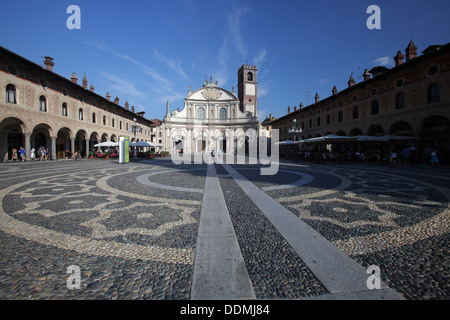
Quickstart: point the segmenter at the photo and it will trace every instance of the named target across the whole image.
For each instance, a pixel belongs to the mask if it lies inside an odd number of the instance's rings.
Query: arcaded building
[[[356,136],[361,135],[376,136],[391,135],[410,136],[419,138],[415,144],[415,148],[421,152],[427,148],[432,148],[438,150],[448,162],[450,150],[450,44],[440,45],[432,45],[422,51],[422,55],[417,55],[417,48],[411,39],[404,52],[398,51],[394,58],[396,66],[390,69],[385,67],[375,67],[370,70],[366,69],[363,75],[363,81],[356,83],[352,74],[348,82],[348,87],[340,91],[334,86],[331,91],[331,95],[321,100],[317,93],[314,103],[308,106],[288,107],[287,114],[271,123],[273,129],[279,129],[280,140],[297,140],[328,135]],[[301,133],[289,133],[289,128],[301,129]]]
[[[29,160],[31,147],[37,149],[42,146],[48,148],[52,159],[62,158],[66,156],[66,149],[71,153],[77,152],[84,157],[91,150],[96,143],[103,141],[117,141],[120,135],[128,136],[134,141],[134,133],[130,132],[133,125],[139,126],[143,131],[136,133],[136,141],[159,141],[157,124],[143,117],[144,112],[136,112],[126,101],[124,106],[120,106],[118,96],[112,101],[109,92],[104,97],[96,93],[93,84],[88,85],[86,74],[79,83],[77,74],[73,73],[69,80],[53,71],[55,63],[51,57],[46,56],[43,67],[20,56],[0,46],[0,162],[10,158],[12,148],[24,147],[26,151],[26,156]]]

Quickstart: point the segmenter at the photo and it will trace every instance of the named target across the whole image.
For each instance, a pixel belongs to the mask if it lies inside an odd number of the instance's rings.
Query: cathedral
[[[238,91],[237,96],[234,86],[231,92],[218,86],[218,82],[211,77],[210,81],[205,80],[202,87],[194,91],[190,88],[184,103],[183,109],[170,112],[168,101],[166,108],[166,114],[163,122],[164,142],[164,149],[177,152],[196,153],[209,152],[213,150],[217,152],[232,152],[238,148],[240,143],[247,143],[249,138],[248,131],[260,136],[260,124],[257,113],[257,66],[243,65],[238,69]],[[230,132],[237,133],[230,136]]]

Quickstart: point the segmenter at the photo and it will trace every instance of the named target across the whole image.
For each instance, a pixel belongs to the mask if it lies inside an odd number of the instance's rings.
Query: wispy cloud
[[[235,8],[237,7],[233,5],[232,11],[226,16],[229,33],[229,38],[233,40],[234,45],[238,51],[242,56],[247,56],[248,50],[244,43],[243,38],[241,32],[241,20],[242,16],[246,14],[249,11],[244,7]]]
[[[319,85],[324,85],[329,83],[333,80],[330,78],[322,78],[324,79],[315,80],[315,82]]]
[[[144,64],[127,55],[116,50],[106,45],[100,44],[92,41],[88,41],[87,44],[97,48],[105,51],[118,57],[119,58],[132,63],[140,68],[145,73],[151,77],[155,80],[166,86],[170,86],[171,84],[172,83],[157,72],[151,68]]]
[[[385,66],[392,65],[393,63],[393,59],[391,57],[387,56],[383,57],[381,57],[374,60],[371,62],[374,63],[376,65]]]
[[[257,91],[258,97],[261,97],[266,95],[270,92],[270,88],[268,83],[266,82],[261,82],[258,86],[258,93]]]
[[[187,77],[181,66],[180,61],[171,59],[163,55],[157,50],[155,48],[154,52],[155,58],[156,58],[158,62],[165,64],[168,66],[180,75],[185,78],[187,78]]]
[[[226,16],[226,25],[225,36],[224,36],[217,56],[217,60],[220,68],[216,73],[222,84],[226,83],[229,77],[230,68],[228,64],[232,56],[239,56],[239,59],[246,60],[248,53],[248,49],[243,38],[241,30],[241,23],[242,17],[249,11],[244,7],[238,7],[233,4],[231,11]]]
[[[253,64],[259,66],[265,61],[267,51],[264,47],[259,53],[253,60]]]
[[[114,92],[119,96],[132,97],[139,99],[144,99],[148,96],[136,88],[133,82],[126,80],[122,77],[117,76],[104,71],[100,71],[100,73],[106,80],[108,82],[111,89]]]

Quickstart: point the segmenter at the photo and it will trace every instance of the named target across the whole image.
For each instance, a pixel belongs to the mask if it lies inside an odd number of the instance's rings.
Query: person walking
[[[13,148],[12,151],[11,161],[18,161],[17,153],[17,149]]]
[[[391,167],[395,167],[395,166],[397,159],[395,150],[392,150],[391,153],[390,157]]]
[[[25,149],[22,147],[20,147],[19,150],[19,154],[22,162],[26,161],[25,160]]]
[[[410,149],[407,147],[405,147],[402,151],[403,157],[403,161],[405,165],[408,165],[410,161]]]
[[[35,150],[36,149],[32,148],[30,153],[30,157],[33,162],[35,159]]]
[[[40,157],[40,161],[43,161],[43,158],[45,161],[45,149],[42,147],[40,147],[39,152]]]
[[[431,153],[431,155],[430,162],[432,166],[438,166],[439,164],[439,160],[437,155],[437,151],[435,150],[434,149]]]

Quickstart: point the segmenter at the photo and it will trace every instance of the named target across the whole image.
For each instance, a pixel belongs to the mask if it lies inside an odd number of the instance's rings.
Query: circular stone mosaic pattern
[[[302,172],[321,178],[304,185],[301,189],[295,188],[290,190],[276,191],[267,191],[270,195],[349,255],[359,255],[381,250],[403,246],[434,236],[439,236],[446,233],[450,230],[450,212],[449,207],[450,195],[447,189],[443,188],[407,177],[395,175],[376,170],[370,172],[352,169],[335,169],[327,168],[327,170],[306,169]],[[250,176],[245,172],[240,172],[244,175]],[[323,185],[323,181],[329,182]]]
[[[193,254],[191,245],[159,245],[157,239],[178,228],[197,225],[201,201],[167,196],[151,190],[157,188],[172,188],[156,183],[149,183],[138,190],[130,190],[132,185],[136,185],[136,172],[129,170],[117,174],[106,170],[101,170],[95,173],[62,174],[49,177],[30,180],[16,184],[1,190],[0,201],[3,205],[0,211],[0,229],[5,232],[44,245],[49,245],[63,249],[102,256],[119,256],[125,259],[138,259],[169,263],[192,264]],[[167,177],[174,175],[174,170],[151,173],[138,175],[139,180],[157,173]],[[172,187],[176,191],[187,191],[180,187]],[[120,181],[120,187],[114,187],[114,181]],[[129,183],[130,189],[125,188]]]

